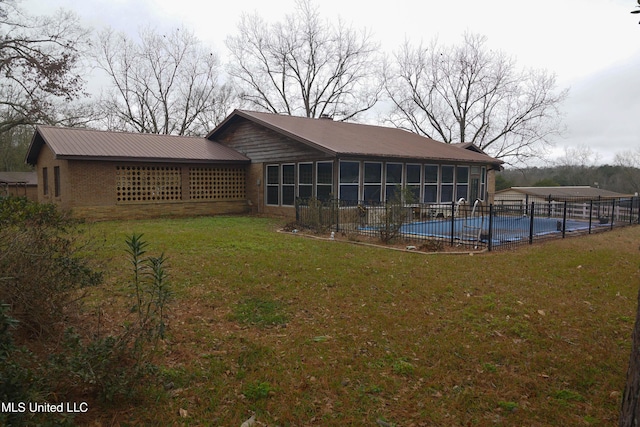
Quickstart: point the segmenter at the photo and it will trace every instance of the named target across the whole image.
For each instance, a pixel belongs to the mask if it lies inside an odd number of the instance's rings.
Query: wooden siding
[[[229,128],[217,141],[225,145],[238,151],[251,159],[253,163],[276,162],[285,162],[308,161],[334,158],[322,151],[314,149],[284,135],[275,132],[248,121],[243,121]]]

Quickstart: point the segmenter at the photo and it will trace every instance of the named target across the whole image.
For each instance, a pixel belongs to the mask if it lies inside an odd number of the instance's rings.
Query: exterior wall
[[[251,213],[264,213],[264,196],[263,192],[264,184],[264,180],[263,163],[253,163],[247,168],[246,189],[246,194]]]
[[[69,188],[68,182],[66,179],[68,175],[68,165],[66,160],[61,160],[55,159],[53,153],[48,146],[44,145],[39,154],[37,162],[38,186],[38,193],[37,200],[41,203],[54,203],[65,209],[69,208],[68,202],[62,197]],[[55,167],[59,167],[61,180],[60,185],[60,196],[55,197],[55,188],[54,171]],[[43,172],[46,167],[47,173],[47,179],[43,179]]]
[[[496,171],[491,168],[488,167],[487,172],[487,203],[493,203],[496,195],[495,191],[496,175]]]
[[[71,209],[73,216],[97,221],[110,220],[135,219],[170,217],[183,217],[248,213],[249,209],[245,200],[241,201],[209,202],[154,203],[150,204],[120,205],[87,206],[75,207]]]
[[[251,159],[253,163],[260,163],[273,161],[284,162],[289,162],[305,160],[308,161],[321,158],[326,158],[327,154],[319,150],[316,150],[290,138],[248,121],[243,121],[227,130],[223,135],[219,135],[216,140],[221,143],[242,153]]]
[[[0,185],[0,196],[8,196],[25,197],[30,200],[37,201],[38,199],[38,187],[35,185],[28,185],[2,182]]]

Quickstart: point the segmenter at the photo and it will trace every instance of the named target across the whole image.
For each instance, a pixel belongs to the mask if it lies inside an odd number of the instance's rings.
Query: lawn
[[[640,259],[640,227],[629,227],[595,235],[553,241],[514,250],[470,255],[426,254],[396,251],[275,232],[282,224],[275,219],[239,217],[206,218],[96,223],[88,228],[99,244],[94,255],[104,263],[107,281],[88,298],[87,311],[99,306],[116,325],[129,276],[124,238],[132,233],[143,233],[152,251],[169,256],[170,280],[176,295],[171,305],[169,336],[160,350],[158,382],[145,385],[136,401],[105,404],[92,401],[90,411],[77,418],[80,423],[114,425],[207,425],[238,426],[254,414],[257,425],[279,426],[336,425],[458,426],[509,425],[545,426],[616,425],[626,371],[636,308]]]

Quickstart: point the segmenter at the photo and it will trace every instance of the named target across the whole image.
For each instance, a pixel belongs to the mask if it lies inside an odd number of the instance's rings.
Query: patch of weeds
[[[439,252],[444,250],[444,242],[441,240],[427,240],[418,247],[418,250],[426,252]]]
[[[288,316],[282,311],[282,303],[273,300],[256,297],[248,297],[236,304],[231,315],[231,319],[243,324],[255,325],[261,327],[278,326],[286,324],[288,320]]]
[[[404,358],[402,358],[395,361],[392,365],[392,369],[395,374],[405,376],[411,376],[414,374],[415,368],[413,364],[409,362]]]
[[[528,339],[532,338],[533,334],[531,328],[527,323],[517,321],[512,324],[509,330],[513,334],[522,339]]]
[[[494,364],[490,363],[483,363],[482,366],[483,371],[491,373],[493,373],[497,372],[497,368]]]
[[[270,393],[275,391],[269,382],[256,381],[252,383],[247,384],[243,389],[242,393],[248,400],[255,401],[262,399],[266,399]]]
[[[585,398],[577,392],[566,389],[556,391],[552,393],[552,397],[553,397],[559,401],[566,403],[575,402],[584,402]]]
[[[493,294],[487,294],[482,297],[482,298],[485,303],[485,309],[490,310],[495,308],[495,295]]]
[[[361,392],[365,394],[379,394],[383,392],[383,388],[381,386],[377,385],[376,384],[365,387],[361,387]]]
[[[596,418],[587,415],[587,416],[584,417],[584,421],[588,424],[593,424],[598,423],[598,420]]]
[[[499,407],[508,412],[513,412],[518,409],[518,405],[516,402],[508,401],[501,401],[497,403]]]

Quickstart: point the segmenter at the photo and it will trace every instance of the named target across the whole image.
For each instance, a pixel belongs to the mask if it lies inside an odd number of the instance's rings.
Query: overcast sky
[[[340,18],[357,28],[369,28],[386,51],[393,51],[406,39],[413,41],[429,41],[435,37],[445,43],[459,43],[465,31],[487,35],[489,47],[502,50],[514,56],[519,65],[546,69],[556,74],[560,88],[570,88],[569,96],[563,105],[567,130],[564,138],[556,140],[555,156],[563,156],[565,147],[587,147],[597,155],[599,163],[611,163],[616,153],[636,149],[640,144],[640,16],[629,14],[638,4],[633,0],[548,0],[526,1],[502,0],[460,0],[453,2],[438,0],[398,0],[382,3],[368,1],[318,0],[321,16],[330,19]],[[224,39],[235,32],[241,13],[258,13],[269,21],[279,20],[294,8],[294,0],[246,0],[237,2],[206,2],[202,0],[23,0],[19,4],[33,14],[46,14],[58,8],[74,10],[86,25],[97,29],[107,26],[135,35],[140,27],[148,26],[167,29],[183,26],[189,29],[221,55],[225,55]]]

